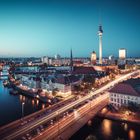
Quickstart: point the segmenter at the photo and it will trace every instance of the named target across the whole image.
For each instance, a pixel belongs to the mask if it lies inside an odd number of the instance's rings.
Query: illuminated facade
[[[96,63],[96,61],[97,57],[95,52],[94,50],[91,54],[91,64],[95,65]]]
[[[119,59],[126,59],[126,49],[122,48],[120,49],[119,50]]]
[[[124,82],[120,83],[114,87],[109,91],[109,101],[112,105],[120,107],[121,106],[127,106],[131,104],[131,103],[136,104],[140,104],[140,93],[139,89],[136,85],[140,82],[140,79],[130,79]]]
[[[45,56],[41,58],[42,63],[44,63],[48,64],[49,62],[49,57]]]

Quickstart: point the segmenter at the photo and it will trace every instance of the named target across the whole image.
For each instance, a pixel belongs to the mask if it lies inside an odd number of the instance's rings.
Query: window
[[[123,104],[123,99],[121,99],[121,104]]]
[[[113,98],[111,98],[111,101],[113,101]]]

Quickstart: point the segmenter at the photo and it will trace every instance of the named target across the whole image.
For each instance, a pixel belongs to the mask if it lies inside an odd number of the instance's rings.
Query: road
[[[103,106],[104,108],[104,104],[105,106],[107,102],[109,96],[108,93],[103,94],[105,95],[100,96],[97,98],[89,102],[78,109],[72,113],[63,118],[58,121],[53,125],[51,126],[39,135],[33,139],[36,140],[41,140],[45,139],[49,140],[56,139],[60,136],[61,136],[61,133],[65,133],[65,129],[66,130],[70,129],[69,130],[76,132],[75,127],[73,127],[73,131],[72,128],[72,126],[75,125],[78,120],[83,117],[87,115],[87,113],[90,113],[88,112],[94,109],[94,112],[98,112]],[[71,132],[69,132],[68,136],[64,136],[67,137],[71,136]],[[80,125],[79,127],[81,127]],[[101,103],[102,102],[104,103]]]
[[[46,108],[36,112],[24,117],[22,117],[22,119],[17,120],[4,126],[0,127],[0,139],[8,133],[6,132],[11,133],[17,130],[17,129],[21,129],[22,127],[28,123],[31,123],[29,122],[34,121],[39,118],[50,113],[57,110],[57,109],[62,107],[64,104],[68,104],[75,100],[75,97],[71,97],[73,98],[67,98],[66,100],[62,101],[59,102]],[[51,109],[51,112],[50,111]]]
[[[35,121],[32,122],[18,130],[12,133],[7,134],[7,136],[3,139],[5,140],[14,139],[24,134],[46,122],[58,116],[58,111],[60,115],[61,114],[74,107],[78,105],[83,102],[84,102],[88,100],[94,95],[96,95],[100,93],[105,91],[119,82],[129,77],[137,72],[139,72],[138,70],[133,72],[132,72],[128,74],[123,75],[120,77],[111,82],[97,90],[93,92],[91,90],[90,94],[73,102],[72,103],[65,106],[57,110],[56,112],[52,112],[52,113],[46,116],[44,116]]]

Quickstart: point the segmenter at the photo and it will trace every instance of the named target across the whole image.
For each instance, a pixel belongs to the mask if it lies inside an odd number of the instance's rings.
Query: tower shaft
[[[102,64],[102,36],[103,32],[102,27],[100,24],[98,32],[99,38],[99,64]]]
[[[102,64],[102,36],[100,34],[99,39],[99,64]]]

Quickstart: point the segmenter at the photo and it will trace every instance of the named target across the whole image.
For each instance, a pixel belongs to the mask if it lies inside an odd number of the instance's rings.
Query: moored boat
[[[19,93],[17,92],[19,91],[15,90],[12,89],[8,92],[13,95],[17,95]]]
[[[3,84],[5,87],[8,86],[9,83],[6,79],[5,81],[4,79]]]

